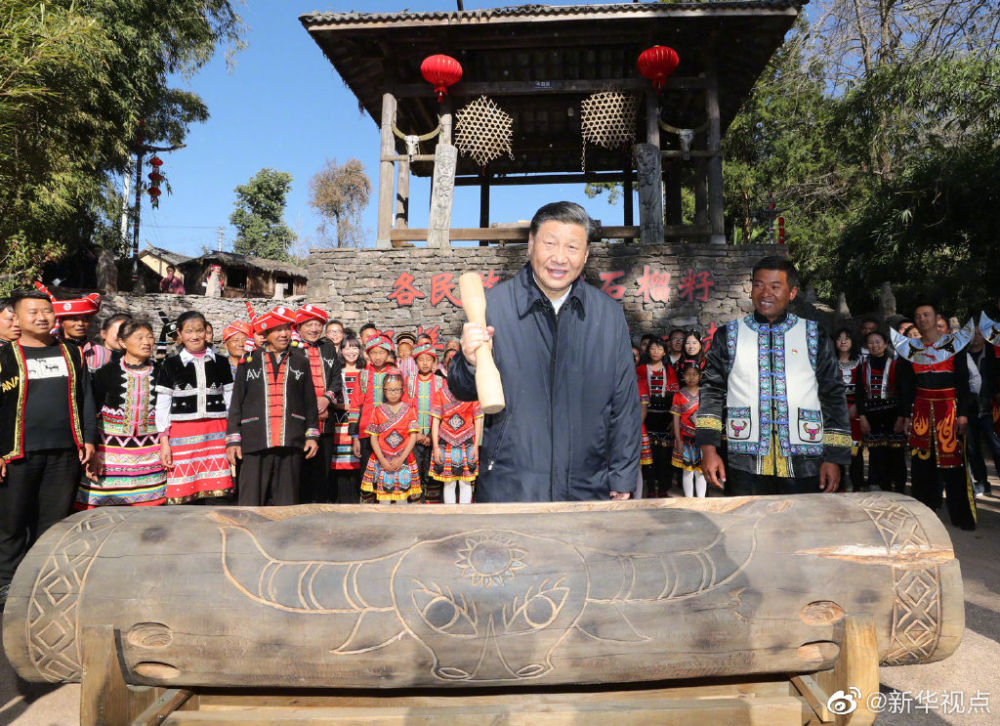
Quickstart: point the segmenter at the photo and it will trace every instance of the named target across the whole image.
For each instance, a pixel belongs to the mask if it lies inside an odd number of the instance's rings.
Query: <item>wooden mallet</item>
[[[505,408],[505,401],[500,374],[493,359],[491,347],[488,343],[483,343],[476,352],[475,378],[478,397],[483,412],[487,414],[497,414]],[[462,303],[468,322],[481,325],[486,330],[486,301],[481,277],[478,273],[469,272],[461,275],[459,279],[459,288]]]

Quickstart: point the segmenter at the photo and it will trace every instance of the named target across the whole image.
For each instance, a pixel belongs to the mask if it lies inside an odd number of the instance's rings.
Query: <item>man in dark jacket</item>
[[[506,410],[487,419],[480,459],[476,501],[497,502],[627,499],[637,484],[641,435],[641,418],[629,332],[621,305],[582,279],[592,223],[584,209],[575,203],[559,202],[541,207],[531,221],[527,264],[515,277],[487,291],[487,328],[467,322],[463,329],[461,355],[456,355],[449,369],[449,388],[460,400],[475,400],[475,352],[483,342],[492,339],[493,355],[502,379],[506,401]]]

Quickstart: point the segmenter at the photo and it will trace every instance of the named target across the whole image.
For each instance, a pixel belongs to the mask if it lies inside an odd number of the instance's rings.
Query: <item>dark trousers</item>
[[[361,500],[361,491],[360,486],[362,473],[360,469],[352,470],[340,470],[333,472],[336,478],[337,494],[337,503],[344,504],[358,504]]]
[[[819,476],[791,478],[757,474],[739,470],[729,465],[726,470],[725,495],[730,496],[806,494],[807,493],[820,493],[819,482]]]
[[[942,478],[947,496],[947,507],[952,524],[965,529],[976,529],[975,501],[971,485],[964,466],[939,469],[936,464],[936,457],[933,451],[927,459],[922,458],[915,452],[911,458],[911,493],[913,497],[933,510],[939,509],[942,502],[942,489],[938,482],[938,477]]]
[[[676,478],[680,473],[680,469],[674,467],[672,462],[673,448],[672,439],[650,433],[650,446],[653,460],[652,464],[643,467],[645,494],[646,498],[666,497]]]
[[[865,486],[864,475],[864,471],[863,448],[859,448],[858,453],[852,457],[851,462],[847,470],[853,491],[860,491]],[[840,490],[845,490],[843,481],[844,467],[841,467],[841,475],[842,480]]]
[[[30,547],[50,527],[70,514],[80,475],[78,451],[74,448],[36,451],[26,454],[23,458],[7,464],[7,477],[0,482],[0,586],[9,584],[17,567]]]
[[[338,496],[335,480],[330,469],[330,464],[334,449],[333,432],[321,435],[318,441],[318,451],[314,457],[303,461],[300,495],[300,503],[330,503],[336,501]]]
[[[974,479],[977,483],[982,484],[989,490],[987,467],[985,461],[983,443],[985,439],[986,447],[991,453],[995,470],[1000,478],[1000,439],[995,432],[991,410],[977,417],[969,417],[966,439],[967,447],[966,451],[970,468]]]
[[[299,504],[300,485],[304,452],[296,447],[274,447],[251,453],[244,453],[240,473],[237,502],[239,506],[284,506]]]
[[[440,503],[442,500],[442,483],[429,476],[430,465],[431,461],[432,447],[416,444],[413,449],[413,453],[419,470],[422,490],[420,501],[432,503]]]
[[[883,490],[905,493],[907,473],[904,448],[900,447],[879,446],[877,447],[869,447],[869,485],[879,485]]]

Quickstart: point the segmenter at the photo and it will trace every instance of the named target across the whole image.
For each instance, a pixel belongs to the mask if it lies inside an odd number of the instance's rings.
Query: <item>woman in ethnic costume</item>
[[[685,361],[682,373],[683,386],[674,396],[671,411],[674,417],[674,434],[673,465],[682,470],[682,486],[686,497],[706,497],[706,482],[701,467],[701,452],[695,441],[696,428],[695,419],[699,406],[699,392],[701,369],[696,360]]]
[[[869,452],[869,487],[879,485],[883,490],[905,493],[907,474],[905,456],[906,435],[898,423],[899,411],[899,402],[896,378],[897,363],[888,353],[887,341],[880,331],[872,331],[867,337],[865,342],[870,355],[861,363],[856,379],[855,398],[863,440]]]
[[[671,409],[674,394],[679,388],[674,368],[664,362],[666,351],[663,340],[655,339],[650,342],[646,355],[650,361],[637,369],[637,377],[645,379],[650,398],[645,421],[652,451],[652,464],[644,469],[645,491],[647,497],[666,497],[675,476],[675,470],[672,464],[672,454],[674,445]]]
[[[862,435],[858,411],[855,401],[855,388],[857,372],[860,366],[860,350],[849,329],[841,328],[832,335],[840,372],[844,385],[850,419],[852,446],[852,460],[848,470],[853,491],[861,491],[865,490]]]
[[[373,492],[378,503],[404,503],[409,499],[418,499],[422,492],[417,464],[412,451],[417,439],[418,427],[415,408],[402,401],[404,383],[399,371],[394,369],[383,377],[382,388],[385,402],[377,406],[372,413],[366,432],[369,436],[373,453],[368,461],[361,485],[362,491]]]
[[[157,367],[151,360],[156,345],[151,325],[143,321],[128,321],[121,325],[118,338],[124,346],[124,354],[101,367],[93,376],[94,398],[100,409],[98,413],[99,441],[94,459],[89,465],[77,491],[75,508],[83,510],[108,505],[146,506],[164,504],[166,495],[166,471],[160,459],[160,445],[155,419],[155,392],[153,384]]]
[[[228,359],[208,349],[205,336],[205,318],[198,311],[187,311],[179,317],[177,323],[182,349],[164,360],[156,378],[156,421],[161,443],[161,459],[168,471],[166,498],[168,504],[180,504],[206,498],[229,497],[234,488],[226,452],[227,411],[232,393],[233,380]]]
[[[478,449],[483,429],[483,414],[478,401],[465,402],[456,399],[445,384],[436,391],[431,410],[432,467],[429,476],[443,484],[443,501],[447,504],[459,503],[464,504],[471,503],[474,483],[478,475]],[[456,484],[458,489],[458,496],[456,500]]]
[[[352,438],[350,434],[350,425],[351,415],[349,404],[356,389],[359,373],[366,363],[363,357],[360,340],[352,336],[342,338],[340,350],[342,386],[341,391],[341,399],[334,403],[334,415],[336,419],[334,427],[334,452],[330,465],[337,478],[338,503],[358,503],[360,499],[360,459],[352,452]]]

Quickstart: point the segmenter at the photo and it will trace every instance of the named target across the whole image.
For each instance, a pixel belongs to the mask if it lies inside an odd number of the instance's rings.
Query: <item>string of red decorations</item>
[[[160,168],[165,162],[155,155],[150,159],[149,163],[154,169],[148,176],[150,183],[147,191],[151,199],[151,206],[157,208],[161,193],[160,184],[166,179],[160,172]]]
[[[447,92],[449,87],[461,80],[463,72],[461,64],[455,59],[442,53],[426,57],[420,66],[421,74],[426,81],[434,86],[434,90],[437,94],[437,99],[440,103]]]
[[[659,92],[663,89],[667,78],[675,71],[679,63],[678,53],[668,46],[657,45],[643,51],[640,55],[637,63],[640,73],[646,78],[652,81],[655,89]]]

